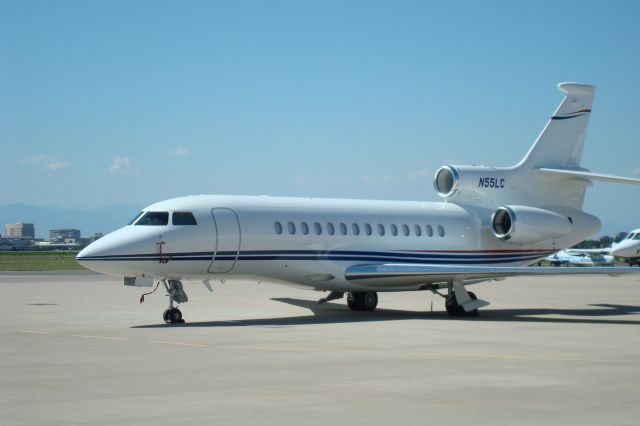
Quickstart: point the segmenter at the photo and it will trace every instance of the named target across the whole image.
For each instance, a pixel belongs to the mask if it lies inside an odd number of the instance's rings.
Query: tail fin
[[[562,83],[557,86],[566,96],[537,139],[527,154],[518,165],[528,168],[539,168],[546,167],[550,168],[573,169],[580,167],[581,158],[595,90],[596,86],[576,83]]]

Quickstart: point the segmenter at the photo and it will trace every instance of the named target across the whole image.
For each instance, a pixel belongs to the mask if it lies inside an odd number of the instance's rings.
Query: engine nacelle
[[[493,233],[497,238],[518,244],[536,243],[569,235],[572,231],[572,219],[548,210],[525,206],[502,206],[495,210],[491,219],[491,228]]]
[[[489,200],[497,201],[501,196],[511,192],[510,186],[514,185],[514,176],[510,171],[502,168],[492,168],[481,166],[457,166],[447,165],[438,169],[434,177],[434,186],[439,195],[451,202],[480,204],[485,203]]]

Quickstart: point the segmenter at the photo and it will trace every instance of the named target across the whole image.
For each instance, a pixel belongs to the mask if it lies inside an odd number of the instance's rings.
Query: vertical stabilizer
[[[580,167],[581,158],[595,90],[596,86],[576,83],[562,83],[558,85],[559,90],[565,93],[565,97],[527,154],[519,165],[530,168],[539,168],[543,167],[569,169],[575,169]]]

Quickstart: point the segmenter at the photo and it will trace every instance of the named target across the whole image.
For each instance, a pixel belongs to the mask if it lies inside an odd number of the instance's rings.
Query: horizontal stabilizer
[[[561,177],[585,179],[592,181],[602,181],[616,183],[623,183],[640,185],[640,179],[617,176],[616,175],[592,173],[593,172],[565,169],[561,169],[539,168],[538,170],[544,174]]]

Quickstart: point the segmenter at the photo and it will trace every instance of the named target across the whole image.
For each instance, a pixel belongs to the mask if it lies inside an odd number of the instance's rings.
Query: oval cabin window
[[[282,234],[283,228],[281,223],[277,221],[275,222],[274,223],[274,229],[277,235],[278,233],[278,235]]]
[[[335,233],[335,228],[333,224],[333,223],[328,222],[330,223],[327,223],[327,231],[329,235],[334,235]]]

